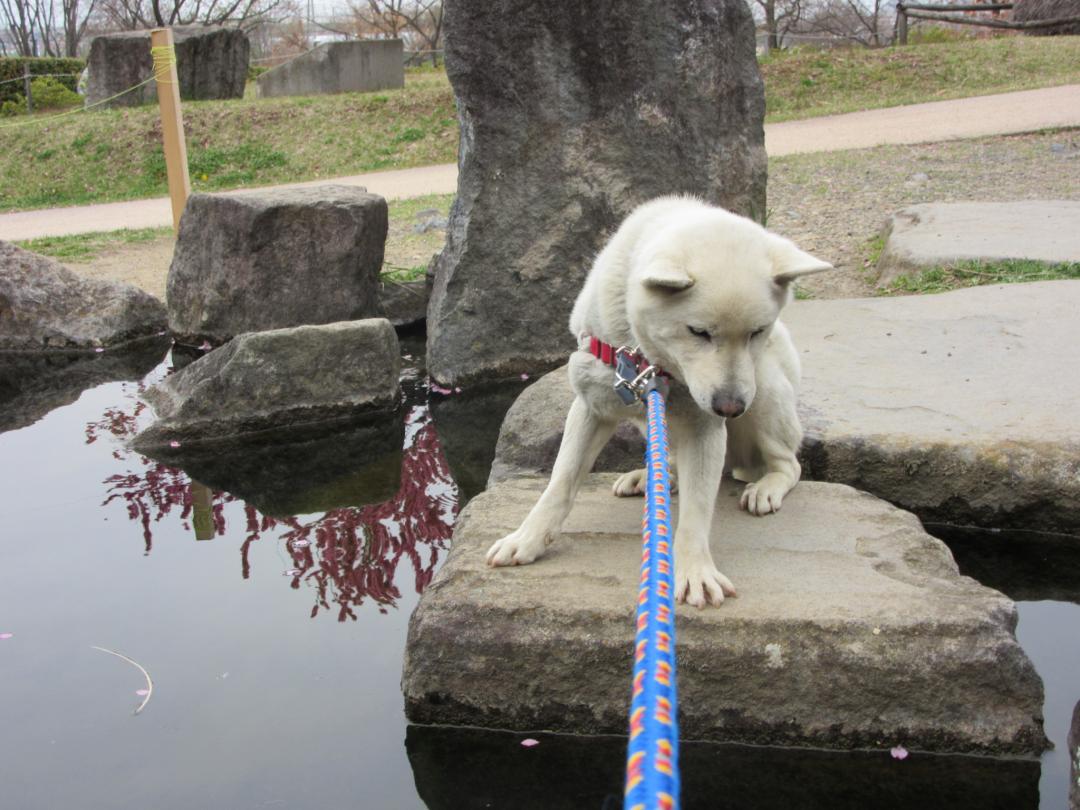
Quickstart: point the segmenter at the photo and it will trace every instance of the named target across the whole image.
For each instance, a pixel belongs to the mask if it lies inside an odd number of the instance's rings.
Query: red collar
[[[598,338],[588,335],[589,343],[588,351],[595,357],[607,365],[615,367],[617,363],[616,357],[618,352],[618,348],[602,341]],[[634,360],[639,373],[643,371],[650,366],[649,362],[639,350],[633,350],[630,354]],[[668,373],[657,367],[657,371],[661,376],[670,377]]]

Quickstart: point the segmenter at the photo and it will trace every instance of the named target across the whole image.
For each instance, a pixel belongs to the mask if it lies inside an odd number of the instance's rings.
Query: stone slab
[[[681,737],[687,739],[844,748],[880,748],[902,743],[911,750],[1035,755],[1048,745],[1042,729],[1042,682],[1014,638],[1016,609],[1009,599],[959,574],[945,545],[925,533],[914,516],[849,487],[809,482],[795,489],[779,514],[761,520],[738,510],[734,487],[721,491],[711,543],[719,566],[740,588],[740,596],[712,609],[677,608]],[[518,525],[545,486],[542,477],[505,481],[473,500],[459,519],[449,557],[411,617],[402,684],[408,718],[414,722],[583,733],[626,733],[636,597],[640,566],[641,500],[612,497],[613,475],[594,475],[587,481],[559,541],[533,565],[492,570],[483,563],[487,546]]]
[[[301,96],[348,92],[365,92],[404,87],[404,57],[402,40],[359,40],[325,43],[259,76],[257,80],[259,97]]]
[[[1080,401],[1080,374],[1076,374],[1075,346],[1080,345],[1080,283],[1073,280],[975,288],[931,296],[794,302],[783,314],[802,359],[803,378],[799,409],[806,435],[802,453],[804,477],[853,485],[912,511],[927,521],[994,528],[1034,529],[1080,535],[1080,424],[1075,417],[1075,403]],[[559,369],[530,386],[510,410],[502,428],[491,474],[492,483],[522,473],[550,472],[572,397],[565,371]],[[597,469],[623,471],[636,466],[644,448],[635,431],[623,427],[598,461]]]
[[[1027,259],[1053,263],[1080,262],[1080,201],[1029,201],[997,202],[932,203],[910,206],[893,215],[888,223],[886,243],[878,261],[879,283],[886,284],[903,274],[966,260],[996,261],[1014,259]]]

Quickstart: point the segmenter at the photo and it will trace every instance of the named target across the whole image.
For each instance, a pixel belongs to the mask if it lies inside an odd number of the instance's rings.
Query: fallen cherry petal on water
[[[288,569],[283,572],[283,576],[287,576],[291,577],[298,576],[302,573],[299,569]]]
[[[178,441],[174,440],[169,442],[169,446],[172,448],[179,448],[182,444]]]
[[[106,350],[102,347],[97,347],[94,349],[95,353],[102,353]]]
[[[202,351],[208,351],[213,348],[208,340],[205,340],[199,345],[198,349]]]
[[[540,744],[538,740],[529,738],[522,741],[520,745],[524,747],[532,747],[536,746]]]
[[[529,379],[529,374],[523,372],[520,376],[521,381],[525,381]]]
[[[306,539],[297,539],[292,542],[292,546],[295,548],[306,548],[311,545],[310,541]]]
[[[9,632],[4,632],[6,633],[0,633],[0,640],[6,640],[12,638],[14,634]]]
[[[149,690],[147,689],[139,689],[135,691],[136,695],[141,697],[145,696],[149,694]]]
[[[890,752],[893,758],[899,760],[903,760],[907,758],[910,753],[901,744],[892,748]]]

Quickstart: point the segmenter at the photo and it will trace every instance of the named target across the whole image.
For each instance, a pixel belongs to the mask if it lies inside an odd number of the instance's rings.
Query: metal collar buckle
[[[646,391],[650,386],[650,382],[657,378],[659,369],[652,364],[640,369],[643,358],[639,348],[631,349],[623,345],[616,350],[615,377],[614,389],[625,405],[632,405],[643,400]]]

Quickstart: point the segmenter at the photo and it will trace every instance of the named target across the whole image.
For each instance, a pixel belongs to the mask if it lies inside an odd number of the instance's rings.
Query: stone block
[[[1048,746],[1042,727],[1043,683],[1013,636],[1018,615],[1011,600],[959,574],[945,545],[927,534],[914,516],[846,486],[804,482],[791,493],[779,514],[759,519],[739,510],[734,486],[722,488],[710,544],[717,564],[737,585],[740,595],[713,609],[677,608],[679,722],[682,739],[831,748],[887,748],[900,743],[912,751],[1036,755]],[[519,525],[547,482],[540,478],[521,478],[499,484],[472,501],[459,519],[449,556],[411,618],[402,683],[408,719],[416,723],[584,733],[626,734],[641,550],[641,500],[612,497],[613,474],[587,480],[559,539],[542,559],[528,566],[489,569],[483,558],[490,544]]]
[[[352,40],[325,43],[259,76],[257,80],[259,97],[302,96],[351,92],[369,92],[386,89],[400,88],[404,86],[404,54],[402,40]]]
[[[386,200],[354,187],[329,185],[224,195],[192,194],[184,211],[166,290],[170,328],[180,342],[196,344],[205,339],[217,344],[241,333],[382,316],[379,300],[379,280],[388,225]]]
[[[182,100],[230,99],[243,97],[249,64],[250,44],[246,33],[236,28],[209,26],[178,26],[173,28],[178,76]],[[86,103],[93,104],[107,99],[150,78],[154,74],[149,31],[129,31],[98,36],[92,40],[87,64],[88,68]],[[152,81],[138,89],[109,101],[106,107],[135,106],[155,102],[157,98],[156,83]]]

